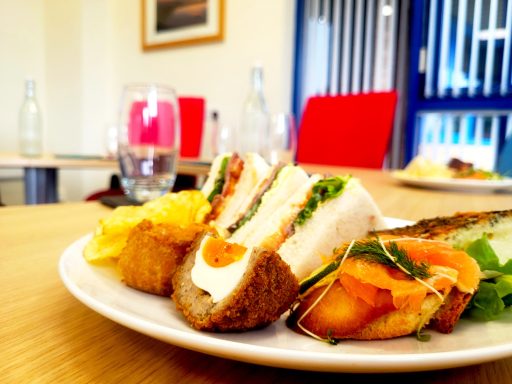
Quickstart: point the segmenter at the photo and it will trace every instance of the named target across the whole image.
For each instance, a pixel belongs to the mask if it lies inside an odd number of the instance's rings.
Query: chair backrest
[[[392,130],[397,97],[397,93],[393,91],[375,93],[329,96],[316,96],[309,99],[304,110],[300,125],[298,137],[297,158],[298,163],[304,163],[371,168],[382,168]]]
[[[179,97],[178,99],[180,111],[181,125],[181,144],[180,155],[183,157],[199,157],[200,153],[201,143],[205,114],[205,102],[204,98],[196,97]]]

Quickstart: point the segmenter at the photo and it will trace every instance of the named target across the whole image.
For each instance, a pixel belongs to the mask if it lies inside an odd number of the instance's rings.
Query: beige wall
[[[17,150],[17,113],[22,97],[23,78],[30,73],[36,77],[39,89],[38,95],[45,117],[46,147],[51,151],[58,152],[95,154],[105,152],[106,127],[116,120],[118,99],[123,85],[130,82],[157,82],[173,86],[179,95],[198,95],[206,97],[208,109],[218,109],[222,119],[231,124],[237,124],[244,97],[248,89],[250,66],[256,61],[263,62],[265,73],[265,89],[269,107],[273,111],[290,110],[291,100],[294,9],[294,0],[226,0],[226,34],[224,42],[142,52],[140,42],[140,0],[26,0],[20,1],[0,0],[0,55],[2,62],[0,69],[1,97],[9,101],[0,103],[0,150]],[[65,200],[80,200],[90,192],[107,185],[109,171],[68,171],[61,173],[61,194]],[[6,173],[0,169],[0,177]]]

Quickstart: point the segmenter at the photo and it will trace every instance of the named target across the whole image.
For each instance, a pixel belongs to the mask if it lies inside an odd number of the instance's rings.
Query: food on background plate
[[[443,333],[450,333],[478,286],[480,271],[477,262],[463,251],[455,249],[446,243],[412,238],[393,238],[389,239],[372,238],[353,242],[340,248],[334,255],[334,260],[320,268],[301,283],[299,300],[287,320],[287,325],[297,332],[307,334],[321,340],[358,339],[366,340],[385,339],[418,333],[427,325]]]
[[[417,156],[411,160],[405,168],[405,169],[401,171],[397,171],[399,174],[413,177],[417,177],[421,178],[425,177],[438,178],[451,178],[453,173],[446,164],[437,163],[421,156]]]
[[[211,208],[209,203],[200,191],[182,191],[177,193],[169,193],[159,198],[148,202],[141,206],[124,206],[115,208],[109,216],[101,220],[95,230],[92,238],[87,244],[84,250],[84,258],[91,263],[111,258],[118,258],[126,243],[130,230],[145,218],[155,223],[169,223],[184,226],[194,223],[201,223],[209,212]]]
[[[206,233],[202,238],[197,240],[173,277],[174,292],[172,296],[177,308],[194,328],[205,331],[238,332],[265,327],[278,319],[289,307],[298,294],[298,282],[288,266],[275,252],[260,248],[249,248],[229,242]]]
[[[490,171],[476,168],[474,166],[472,163],[466,162],[456,158],[452,158],[447,164],[449,168],[453,171],[453,178],[466,179],[489,180],[498,180],[503,179],[503,176],[495,172]]]
[[[490,180],[498,180],[503,179],[503,176],[491,171],[475,168],[472,163],[465,162],[459,159],[453,158],[446,164],[436,162],[421,156],[417,156],[411,160],[404,170],[396,171],[396,174],[416,178],[432,178],[455,179],[467,179]]]
[[[193,241],[206,230],[210,228],[203,224],[193,223],[185,227],[176,224],[166,223],[155,223],[145,218],[130,231],[126,244],[119,256],[118,266],[124,282],[130,287],[153,294],[170,297],[173,290],[172,285],[172,278],[177,268],[181,263]]]

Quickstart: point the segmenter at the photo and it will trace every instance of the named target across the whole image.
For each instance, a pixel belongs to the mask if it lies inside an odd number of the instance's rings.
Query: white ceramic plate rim
[[[500,180],[486,180],[464,179],[455,179],[426,177],[418,177],[410,176],[399,171],[395,171],[390,174],[394,179],[404,183],[410,185],[428,188],[446,189],[472,192],[477,191],[483,191],[506,190],[512,189],[512,178],[507,178]]]
[[[177,346],[200,352],[225,358],[263,365],[304,370],[338,372],[401,372],[450,368],[486,362],[512,356],[512,334],[508,331],[512,322],[512,313],[495,322],[477,323],[462,319],[453,334],[443,335],[433,332],[431,341],[424,343],[417,341],[413,336],[384,341],[342,341],[335,347],[292,332],[284,324],[284,317],[265,329],[238,334],[216,334],[199,332],[190,328],[174,307],[172,300],[143,293],[126,287],[115,274],[113,268],[94,266],[86,262],[82,256],[83,248],[92,235],[87,235],[72,243],[63,253],[59,262],[59,273],[64,284],[74,297],[99,314],[136,331]],[[395,219],[386,219],[390,227],[406,225],[407,221]]]

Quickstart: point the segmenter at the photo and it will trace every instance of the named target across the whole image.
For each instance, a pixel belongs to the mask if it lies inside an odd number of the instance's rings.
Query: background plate
[[[66,287],[76,298],[95,311],[112,320],[139,332],[180,347],[225,358],[264,365],[305,370],[339,372],[398,372],[441,369],[481,363],[512,356],[512,312],[508,313],[498,321],[484,323],[465,320],[460,321],[451,335],[444,335],[431,331],[432,337],[429,342],[420,342],[411,336],[383,341],[343,341],[334,346],[295,333],[284,326],[284,318],[264,329],[237,334],[218,334],[201,332],[191,329],[175,308],[172,300],[137,291],[124,285],[117,274],[115,268],[95,266],[86,262],[82,256],[83,248],[92,235],[87,235],[72,244],[63,252],[59,262],[59,273]],[[411,223],[403,220],[387,219],[390,228]]]
[[[508,178],[500,180],[485,180],[463,179],[426,178],[414,177],[401,173],[401,171],[396,171],[391,173],[392,178],[400,182],[408,185],[426,188],[463,191],[470,192],[486,192],[498,190],[512,190],[512,179]]]

